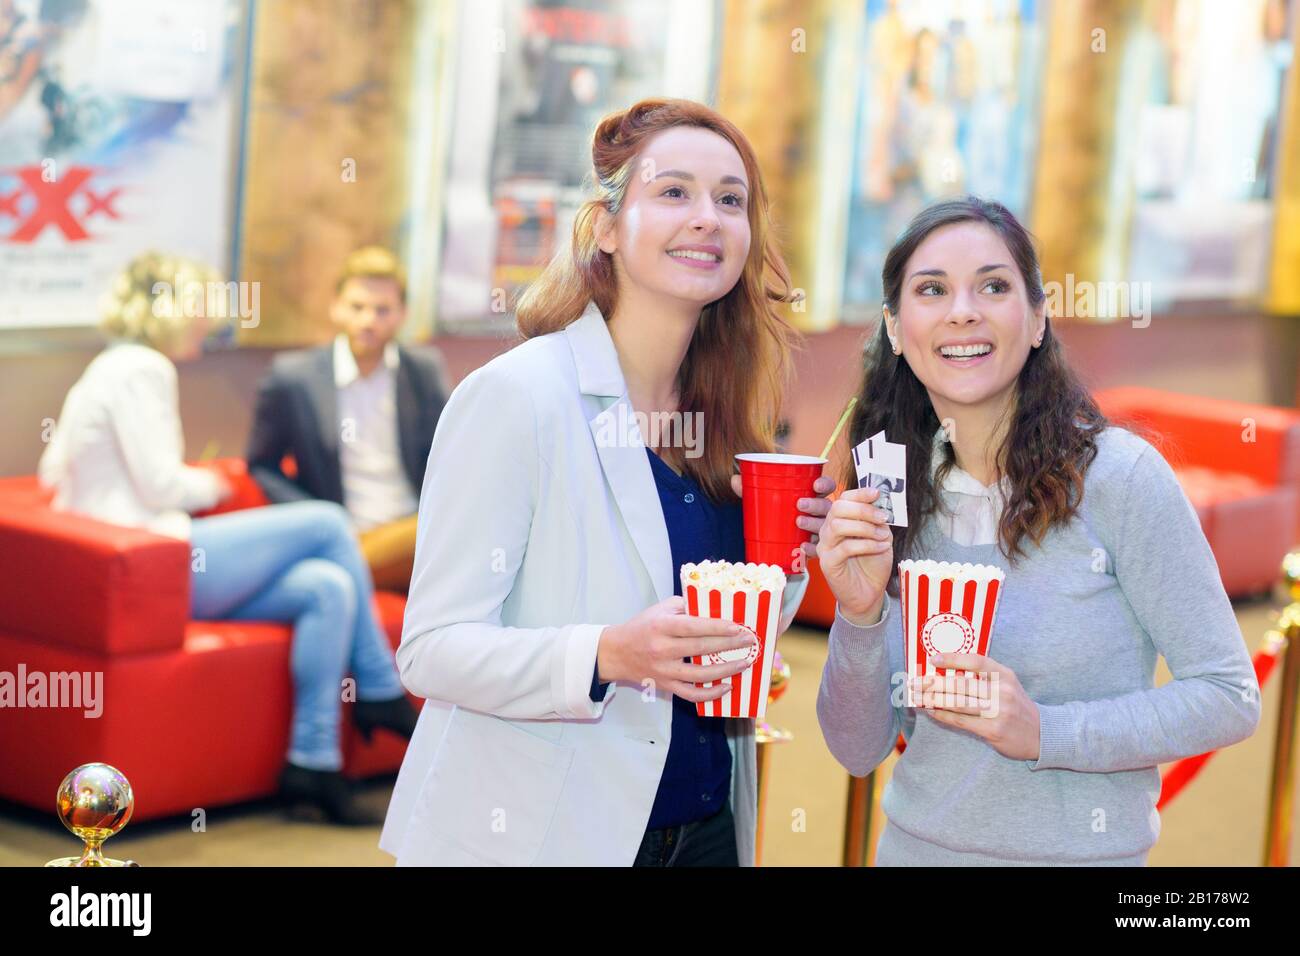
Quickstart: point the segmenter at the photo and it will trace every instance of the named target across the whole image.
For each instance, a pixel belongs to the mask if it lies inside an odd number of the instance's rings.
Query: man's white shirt
[[[396,400],[396,375],[400,359],[396,343],[388,342],[381,364],[368,376],[361,375],[345,335],[339,335],[334,342],[333,363],[337,400],[341,478],[344,492],[344,503],[358,530],[363,531],[416,513],[418,502],[403,469],[399,446]]]

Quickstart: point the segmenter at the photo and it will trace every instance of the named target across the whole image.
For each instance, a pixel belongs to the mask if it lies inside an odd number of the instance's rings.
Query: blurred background
[[[857,345],[878,319],[882,256],[906,220],[928,200],[969,192],[1003,201],[1028,223],[1039,240],[1060,334],[1090,385],[1135,383],[1282,406],[1295,404],[1300,302],[1300,99],[1293,55],[1297,5],[1287,0],[1071,0],[867,0],[416,1],[412,0],[0,0],[0,376],[7,402],[0,424],[0,475],[31,474],[41,449],[41,429],[97,348],[98,302],[113,272],[146,247],[199,258],[257,289],[259,315],[182,376],[182,413],[191,447],[243,451],[253,387],[277,349],[329,340],[327,308],[338,264],[353,247],[376,242],[399,250],[411,277],[406,340],[437,342],[455,379],[511,343],[510,303],[568,232],[589,165],[589,133],[599,116],[648,95],[681,95],[714,104],[743,128],[759,150],[795,283],[808,297],[789,317],[809,335],[790,418],[792,450],[817,451],[856,375]],[[1089,284],[1126,284],[1142,301],[1145,317],[1117,316],[1075,292]]]
[[[67,392],[100,347],[99,302],[112,276],[139,251],[156,248],[208,262],[255,297],[256,310],[180,372],[181,413],[189,455],[242,456],[258,383],[277,351],[330,341],[329,305],[341,260],[371,242],[397,250],[409,274],[409,318],[400,337],[440,349],[452,384],[515,342],[509,304],[568,235],[589,168],[590,132],[600,116],[647,96],[682,96],[710,103],[740,125],[757,148],[795,285],[807,296],[788,315],[806,335],[787,414],[789,451],[817,454],[857,381],[862,344],[879,320],[883,255],[908,219],[929,201],[970,192],[1006,203],[1039,241],[1055,327],[1084,382],[1098,390],[1128,385],[1295,410],[1300,359],[1300,2],[1276,0],[263,0],[0,0],[0,476],[31,476]],[[842,779],[810,719],[825,633],[792,638],[793,690],[774,712],[797,730],[785,778],[775,767],[773,862],[836,862],[843,805]],[[1273,712],[1268,708],[1252,752],[1211,766],[1200,818],[1189,809],[1179,837],[1163,838],[1153,862],[1256,862]],[[832,780],[820,830],[802,841],[784,823],[806,787],[807,773]],[[1239,779],[1256,780],[1231,833],[1221,837],[1215,809]],[[33,860],[67,837],[14,824],[7,832]],[[1253,653],[1267,623],[1256,587],[1242,624]]]

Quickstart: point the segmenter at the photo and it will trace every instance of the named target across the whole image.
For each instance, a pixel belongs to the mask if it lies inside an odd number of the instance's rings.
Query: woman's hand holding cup
[[[822,525],[831,506],[828,496],[836,490],[836,483],[831,477],[822,475],[816,478],[813,484],[814,497],[799,498],[798,509],[799,513],[795,522],[797,528],[812,533],[812,540],[801,543],[801,548],[805,558],[817,558],[817,542]],[[732,475],[731,486],[736,496],[743,499],[743,484],[741,475]]]
[[[893,535],[885,512],[873,505],[880,493],[876,488],[847,489],[831,506],[820,532],[817,549],[822,572],[838,602],[841,615],[854,624],[861,626],[873,625],[880,619],[886,586],[893,571]]]

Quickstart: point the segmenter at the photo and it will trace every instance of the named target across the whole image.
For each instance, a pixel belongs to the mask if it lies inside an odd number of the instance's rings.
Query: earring
[[[896,355],[901,355],[901,350],[896,339],[887,332],[887,337],[890,343],[892,351]],[[881,313],[882,317],[882,322],[888,331],[889,309],[887,305],[882,305]]]

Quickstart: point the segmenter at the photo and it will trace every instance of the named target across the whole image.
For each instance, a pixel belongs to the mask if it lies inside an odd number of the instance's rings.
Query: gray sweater
[[[901,731],[908,743],[882,796],[887,822],[877,850],[877,865],[1143,865],[1159,833],[1160,764],[1230,745],[1250,736],[1260,719],[1259,691],[1249,655],[1197,517],[1161,454],[1139,436],[1112,426],[1099,437],[1099,453],[1087,473],[1081,511],[1065,526],[1052,528],[1040,547],[1028,540],[1025,554],[1012,566],[996,545],[959,546],[926,521],[914,557],[997,565],[1007,572],[988,655],[1013,671],[1040,712],[1040,757],[1036,760],[1007,759],[975,734],[940,724],[922,709],[903,707],[904,644],[897,602],[888,596],[880,623],[856,628],[836,612],[817,704],[820,725],[832,755],[854,775],[863,776],[885,761]],[[1154,688],[1157,655],[1163,655],[1174,680]]]

